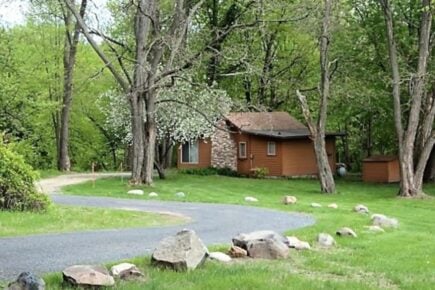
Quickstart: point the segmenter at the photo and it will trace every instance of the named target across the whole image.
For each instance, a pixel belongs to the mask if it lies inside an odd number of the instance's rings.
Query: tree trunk
[[[146,185],[152,185],[153,181],[153,176],[156,146],[157,130],[155,119],[155,109],[156,111],[155,102],[155,98],[156,98],[154,90],[152,90],[147,94],[146,105],[146,149],[145,153],[144,176],[143,180]]]
[[[321,185],[321,193],[334,193],[336,189],[335,188],[335,182],[332,173],[327,154],[325,147],[325,139],[318,136],[314,141],[314,145],[318,171],[319,173],[319,177]]]
[[[132,174],[130,182],[132,184],[141,184],[142,182],[144,156],[145,148],[144,113],[145,107],[144,102],[144,98],[138,94],[132,96],[130,105],[131,111],[132,136],[131,159],[131,168]]]
[[[317,132],[314,136],[315,149],[320,182],[321,182],[321,191],[325,193],[335,193],[335,184],[330,166],[328,160],[328,158],[325,146],[325,137],[327,114],[327,106],[330,93],[329,57],[329,48],[330,36],[329,31],[330,19],[333,2],[332,0],[324,0],[324,12],[322,24],[322,33],[320,41],[320,59],[321,81],[320,87],[321,97],[319,116],[317,126]]]
[[[329,33],[330,17],[332,8],[333,0],[324,0],[324,12],[322,24],[322,33],[320,39],[320,70],[321,74],[320,93],[320,106],[317,122],[316,126],[313,121],[308,103],[305,96],[301,94],[299,90],[296,91],[298,99],[299,99],[304,117],[306,121],[314,144],[314,148],[316,157],[316,161],[320,183],[322,193],[334,193],[336,189],[334,180],[331,168],[329,164],[328,158],[325,146],[325,136],[327,116],[327,106],[330,93],[330,86],[329,63],[328,55],[329,47]]]
[[[58,169],[62,171],[70,171],[71,165],[69,155],[69,130],[70,116],[73,94],[73,78],[77,49],[80,33],[80,27],[76,22],[73,34],[71,33],[72,19],[71,11],[64,9],[65,40],[64,51],[64,85],[60,123],[58,146]],[[80,7],[80,15],[83,19],[86,10],[87,0],[82,0]]]
[[[414,168],[414,150],[416,142],[417,131],[420,121],[420,113],[426,78],[429,50],[432,17],[431,4],[431,0],[422,0],[421,20],[420,27],[418,61],[416,73],[412,75],[410,82],[411,82],[413,89],[410,93],[411,108],[409,114],[406,130],[404,130],[402,123],[401,98],[400,94],[401,90],[400,85],[401,80],[397,53],[397,49],[394,35],[393,16],[389,0],[379,0],[382,7],[386,26],[392,78],[394,109],[394,118],[398,142],[401,179],[399,195],[405,197],[415,197],[423,195],[422,186],[424,168],[427,162],[434,141],[432,136],[423,147],[425,148],[419,157],[417,166]],[[422,121],[425,128],[430,120],[427,118]]]

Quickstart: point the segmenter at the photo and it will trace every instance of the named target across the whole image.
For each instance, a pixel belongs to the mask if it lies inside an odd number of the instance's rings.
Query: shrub
[[[251,171],[251,175],[252,177],[261,179],[267,177],[265,176],[269,173],[268,168],[264,167],[256,167],[258,168],[253,168]]]
[[[5,145],[0,141],[0,209],[5,210],[32,211],[40,211],[46,209],[49,204],[48,198],[43,194],[37,192],[34,182],[35,182],[36,174],[29,165],[25,163],[22,157],[13,152]]]
[[[206,167],[208,168],[197,168],[185,169],[181,170],[181,173],[185,174],[196,175],[205,176],[216,175],[220,175],[234,177],[238,177],[240,176],[237,171],[235,171],[228,167],[220,168],[210,167]]]

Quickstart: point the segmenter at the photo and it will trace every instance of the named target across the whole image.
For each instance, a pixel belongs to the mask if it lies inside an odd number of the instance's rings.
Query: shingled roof
[[[242,132],[255,135],[271,137],[283,139],[290,139],[305,138],[310,136],[310,133],[307,127],[296,119],[286,112],[239,112],[228,114],[226,118],[232,125]],[[327,133],[326,136],[334,136],[341,135],[343,134],[331,133]]]
[[[226,117],[231,123],[239,129],[244,130],[253,130],[276,131],[301,130],[307,130],[307,127],[290,115],[285,112],[239,112],[237,113],[231,113]]]

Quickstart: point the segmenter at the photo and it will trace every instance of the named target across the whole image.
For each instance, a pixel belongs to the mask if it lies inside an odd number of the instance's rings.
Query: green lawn
[[[334,233],[339,227],[348,226],[357,231],[358,239],[336,238],[338,245],[334,250],[314,250],[303,252],[292,252],[290,259],[283,261],[266,261],[242,263],[234,265],[222,265],[209,262],[202,268],[189,273],[174,273],[170,271],[161,271],[151,268],[147,258],[137,259],[149,278],[149,282],[141,285],[132,283],[120,285],[117,289],[306,289],[433,289],[435,282],[435,199],[431,198],[423,200],[408,200],[397,198],[397,185],[375,185],[352,181],[338,181],[338,195],[323,195],[318,193],[318,183],[314,180],[261,180],[212,176],[199,176],[171,174],[166,181],[157,180],[153,188],[142,188],[147,192],[155,191],[159,193],[158,199],[167,200],[178,200],[173,193],[180,191],[186,192],[186,201],[195,201],[246,204],[244,197],[248,195],[258,198],[259,202],[251,205],[273,208],[285,211],[297,211],[311,214],[318,220],[315,225],[307,228],[286,232],[313,243],[318,232]],[[130,188],[118,178],[97,180],[95,188],[89,183],[67,187],[64,191],[70,194],[100,195],[127,198],[140,198],[147,199],[148,197],[127,196],[126,192]],[[383,234],[372,234],[364,231],[364,226],[370,224],[369,217],[352,212],[352,207],[361,202],[368,206],[372,213],[381,213],[398,218],[401,226],[396,230],[389,230]],[[298,199],[297,205],[283,206],[281,200],[284,195],[295,195]],[[60,275],[54,275],[49,278],[49,289],[56,289]],[[435,184],[424,188],[428,194],[435,195]],[[313,208],[309,206],[312,201],[323,204],[324,208]],[[339,209],[330,209],[325,206],[333,202],[338,203]]]
[[[46,212],[39,213],[23,212],[16,212],[0,211],[0,237],[48,233],[70,232],[99,229],[110,229],[134,227],[149,227],[174,224],[183,222],[182,218],[174,216],[151,213],[120,210],[113,210],[83,207],[55,206],[51,206]]]

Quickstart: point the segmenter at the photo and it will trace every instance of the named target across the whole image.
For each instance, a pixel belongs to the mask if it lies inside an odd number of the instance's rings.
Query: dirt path
[[[98,178],[121,176],[129,177],[131,173],[97,173],[93,174],[89,173],[81,173],[77,174],[69,174],[48,178],[37,181],[37,187],[39,191],[44,193],[49,194],[61,193],[60,188],[64,186],[81,183],[84,182],[94,180]]]

